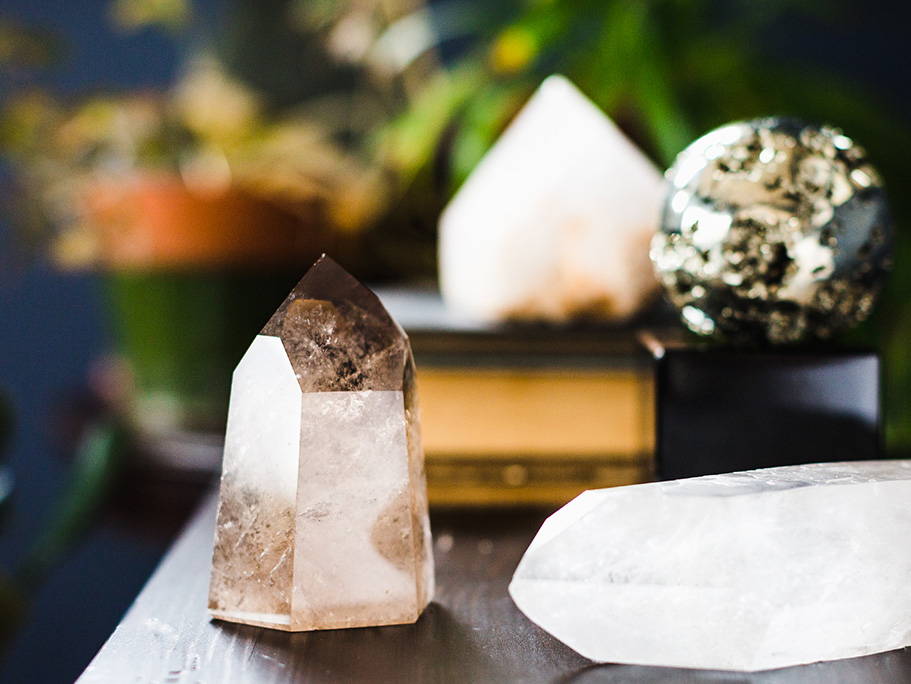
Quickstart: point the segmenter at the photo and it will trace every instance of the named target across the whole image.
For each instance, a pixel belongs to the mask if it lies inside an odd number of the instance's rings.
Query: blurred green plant
[[[50,512],[41,532],[10,574],[6,568],[0,570],[0,651],[26,619],[32,597],[48,575],[84,537],[110,495],[112,485],[120,474],[125,454],[129,452],[128,432],[119,420],[110,416],[105,416],[85,429],[78,442],[67,482],[61,497]],[[12,409],[4,395],[0,393],[0,458],[4,457],[12,435],[14,423]],[[13,479],[8,467],[0,461],[0,512],[5,513],[11,496]]]
[[[85,536],[111,492],[111,487],[119,474],[126,447],[127,432],[117,421],[107,418],[89,427],[80,439],[64,492],[56,504],[42,530],[12,574],[0,569],[0,651],[25,621],[34,594],[49,574]],[[8,474],[0,471],[3,486],[8,483]],[[3,426],[0,426],[0,437],[3,437]],[[2,497],[7,497],[10,491],[4,491]]]
[[[543,78],[555,72],[568,76],[663,166],[668,166],[679,151],[701,133],[727,121],[771,113],[789,114],[835,122],[857,133],[858,128],[875,154],[881,142],[907,144],[910,135],[894,117],[890,118],[863,87],[831,72],[778,60],[760,51],[763,36],[796,14],[811,16],[804,21],[834,21],[845,16],[846,2],[829,3],[824,7],[806,0],[778,0],[762,3],[737,2],[724,4],[708,0],[562,0],[532,0],[492,3],[471,0],[445,0],[431,5],[429,26],[446,25],[446,30],[436,35],[439,41],[463,37],[471,46],[436,75],[423,94],[385,132],[403,174],[413,176],[439,152],[440,132],[449,129],[450,191],[461,183],[524,100]],[[462,34],[453,35],[453,22]]]
[[[47,575],[83,537],[94,521],[99,510],[110,494],[111,486],[119,474],[125,455],[128,451],[128,431],[114,419],[107,418],[87,427],[77,446],[66,489],[55,505],[41,533],[33,543],[14,575],[15,584],[23,594],[28,595],[41,585]]]

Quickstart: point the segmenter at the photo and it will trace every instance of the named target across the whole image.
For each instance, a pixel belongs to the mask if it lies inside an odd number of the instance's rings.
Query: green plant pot
[[[134,427],[146,434],[159,435],[177,432],[218,432],[224,429],[232,372],[248,345],[299,278],[301,271],[284,268],[273,272],[230,269],[201,271],[157,270],[142,271],[130,270],[107,272],[106,282],[111,312],[120,352],[131,370],[133,385],[130,418]]]

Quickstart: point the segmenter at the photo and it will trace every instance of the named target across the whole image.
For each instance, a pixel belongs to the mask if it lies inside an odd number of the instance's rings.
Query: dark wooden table
[[[206,599],[215,510],[215,498],[209,498],[195,516],[117,628],[78,681],[82,684],[158,682],[170,684],[264,682],[751,682],[766,684],[821,684],[871,682],[896,683],[911,682],[911,648],[857,659],[809,665],[749,675],[720,672],[593,664],[536,627],[520,613],[506,593],[508,581],[523,552],[545,515],[535,511],[435,512],[433,516],[437,578],[436,598],[416,625],[292,634],[208,620]]]

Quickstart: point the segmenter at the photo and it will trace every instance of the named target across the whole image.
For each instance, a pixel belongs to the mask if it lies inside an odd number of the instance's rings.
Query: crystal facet
[[[551,76],[542,85],[471,174],[441,216],[439,257],[441,290],[448,305],[479,320],[525,319],[564,320],[580,315],[619,320],[637,312],[657,289],[648,258],[648,245],[658,226],[664,187],[659,171],[607,116],[564,77]]]
[[[414,622],[432,597],[434,580],[425,482],[414,383],[414,367],[408,339],[373,293],[325,256],[312,267],[257,336],[233,374],[208,609],[214,618],[287,630],[327,629]]]
[[[819,464],[783,467],[585,492],[549,518],[535,537],[518,567],[509,589],[516,604],[531,620],[586,657],[601,662],[750,671],[865,655],[911,645],[911,460]]]

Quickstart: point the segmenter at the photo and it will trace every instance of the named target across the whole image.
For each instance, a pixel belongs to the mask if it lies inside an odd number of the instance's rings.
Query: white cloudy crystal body
[[[287,630],[329,629],[415,622],[433,595],[433,564],[411,352],[408,340],[371,292],[325,257],[310,270],[251,345],[233,375],[218,512],[209,601],[210,614],[220,619]]]
[[[563,77],[553,76],[546,80],[471,174],[441,216],[439,257],[441,290],[448,306],[481,320],[524,319],[564,320],[582,313],[615,320],[634,314],[657,289],[648,256],[649,243],[658,226],[665,185],[658,170],[593,103]]]
[[[753,671],[863,655],[911,646],[911,461],[879,461],[793,466],[585,492],[549,518],[535,537],[516,571],[509,590],[514,601],[531,620],[586,657],[596,661],[679,667]]]

